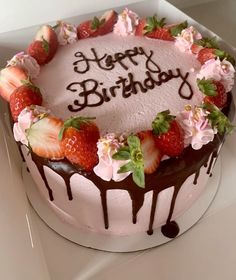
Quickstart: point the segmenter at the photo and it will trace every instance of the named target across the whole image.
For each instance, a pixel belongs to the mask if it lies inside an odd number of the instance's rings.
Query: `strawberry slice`
[[[14,90],[10,97],[10,107],[12,116],[14,121],[17,121],[19,115],[24,108],[31,105],[39,105],[39,107],[42,103],[42,96],[38,87],[37,87],[32,83],[28,80],[27,81],[23,81],[23,85],[22,85]]]
[[[215,105],[219,108],[223,108],[226,105],[227,101],[227,94],[223,84],[219,81],[216,81],[211,79],[207,79],[203,78],[204,79],[197,79],[197,83],[199,90],[205,94],[204,101],[206,103],[210,103]]]
[[[50,51],[49,58],[51,60],[53,58],[58,48],[58,41],[56,33],[53,28],[49,25],[43,25],[36,34],[35,39],[35,41],[41,41],[43,42],[44,40],[47,41],[47,42],[49,46],[49,53]]]
[[[61,120],[51,116],[46,116],[35,123],[31,126],[27,133],[27,137],[29,144],[30,149],[36,154],[41,157],[50,159],[55,160],[64,158],[64,153],[60,145],[60,141],[58,139],[58,135],[60,131],[63,126],[63,122]]]
[[[27,80],[28,78],[26,71],[18,66],[10,66],[1,70],[0,75],[0,94],[5,100],[9,102],[10,98],[11,95],[16,88],[21,86],[22,84],[22,80]]]
[[[151,130],[146,130],[148,131],[142,131],[138,133],[138,136],[140,140],[141,144],[141,149],[143,154],[144,166],[144,171],[146,174],[150,174],[156,171],[160,163],[162,155],[161,154],[160,150],[156,147],[154,136]]]
[[[135,31],[135,36],[144,36],[145,31],[145,27],[147,23],[147,20],[145,19],[140,19]]]
[[[114,26],[117,20],[117,15],[115,11],[113,10],[109,10],[102,15],[100,19],[96,17],[93,18],[93,20],[88,20],[84,22],[81,23],[77,28],[77,35],[79,39],[83,39],[91,37],[95,37],[100,35],[104,35],[110,32],[112,32]]]

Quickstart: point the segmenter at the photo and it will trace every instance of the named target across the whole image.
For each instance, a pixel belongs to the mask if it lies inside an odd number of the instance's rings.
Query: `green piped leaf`
[[[212,127],[217,129],[218,133],[222,135],[225,133],[228,134],[232,132],[235,127],[219,108],[212,104],[204,103],[202,107],[207,111],[209,112],[209,113],[207,117],[208,118],[210,122]]]
[[[197,79],[197,83],[199,90],[203,93],[208,96],[216,96],[217,94],[217,88],[216,86],[211,79],[207,79],[203,78],[204,79]]]
[[[126,160],[130,159],[130,152],[128,151],[120,150],[112,156],[113,159],[118,160]]]
[[[168,132],[170,128],[170,124],[175,118],[175,116],[171,115],[169,110],[165,110],[167,111],[163,111],[157,114],[156,118],[153,120],[152,124],[153,132],[155,135],[159,135]]]
[[[120,170],[119,168],[118,173],[124,173],[129,172],[134,170],[134,166],[132,162],[130,160],[128,163],[120,167]]]
[[[170,28],[170,31],[171,35],[175,37],[179,35],[182,31],[184,29],[188,27],[188,22],[186,21],[183,22],[177,25]]]
[[[135,168],[132,174],[133,181],[140,187],[143,188],[145,187],[145,178],[144,169],[140,167],[136,167],[138,168]]]

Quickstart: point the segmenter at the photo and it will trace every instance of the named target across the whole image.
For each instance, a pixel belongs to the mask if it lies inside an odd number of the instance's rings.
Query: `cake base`
[[[161,231],[161,228],[155,229],[152,235],[147,235],[146,232],[128,236],[103,235],[92,232],[80,230],[66,223],[61,219],[50,209],[45,200],[41,196],[31,176],[27,171],[27,167],[23,163],[22,170],[22,174],[28,198],[32,206],[43,221],[52,229],[65,238],[73,242],[83,246],[100,250],[114,252],[130,252],[147,249],[158,246],[173,240],[164,236]],[[178,224],[180,229],[178,236],[182,234],[192,227],[204,214],[213,200],[217,192],[219,186],[221,175],[221,161],[219,157],[214,168],[214,176],[209,178],[208,185],[195,203],[185,213],[175,220]]]

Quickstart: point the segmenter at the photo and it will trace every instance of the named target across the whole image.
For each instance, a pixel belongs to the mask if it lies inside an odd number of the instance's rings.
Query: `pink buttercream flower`
[[[36,60],[34,58],[27,54],[24,54],[24,52],[19,52],[21,53],[16,54],[12,59],[7,62],[7,66],[17,66],[21,67],[26,70],[28,74],[32,79],[37,78],[40,72],[40,67]]]
[[[202,35],[192,26],[191,26],[187,28],[182,30],[180,34],[176,37],[175,38],[175,45],[183,52],[191,52],[191,47],[195,40],[198,40],[202,38]]]
[[[114,33],[119,35],[122,36],[133,35],[135,31],[135,27],[138,25],[139,19],[138,15],[127,8],[125,8],[123,12],[118,16],[118,20],[114,27]]]
[[[201,79],[203,78],[208,79],[212,79],[218,81],[219,81],[224,85],[226,92],[230,92],[232,90],[234,82],[234,76],[235,70],[233,66],[230,62],[225,59],[221,62],[219,58],[215,59],[211,59],[205,62],[202,66],[197,76],[197,78]]]
[[[39,120],[42,116],[43,115],[48,114],[51,112],[50,111],[43,107],[35,105],[27,107],[26,108],[22,110],[18,117],[18,122],[14,123],[13,130],[13,132],[15,140],[20,142],[25,145],[28,145],[27,135],[27,131],[31,126],[31,125]]]
[[[75,43],[78,39],[77,34],[77,30],[75,25],[61,21],[59,21],[57,25],[56,30],[55,30],[57,35],[59,44],[62,45],[71,44]]]
[[[113,154],[117,152],[119,148],[123,146],[124,144],[124,137],[122,136],[118,137],[113,133],[109,133],[104,136],[100,138],[97,144],[98,150],[99,163],[94,167],[94,170],[95,174],[102,178],[102,179],[106,181],[110,181],[111,179],[115,181],[120,181],[126,178],[130,173],[130,172],[123,173],[119,174],[118,172],[119,168],[128,162],[129,161],[121,160],[115,160],[112,158]]]
[[[214,137],[214,136],[217,132],[216,130],[212,128],[208,119],[207,118],[208,112],[204,111],[201,107],[196,107],[192,108],[191,106],[186,106],[185,110],[178,115],[177,118],[180,124],[184,130],[185,134],[184,138],[185,146],[191,145],[193,149],[197,150],[202,148],[202,146],[207,144],[212,141],[213,141]]]

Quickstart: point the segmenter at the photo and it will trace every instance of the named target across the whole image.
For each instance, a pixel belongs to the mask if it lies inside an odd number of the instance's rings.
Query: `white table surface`
[[[140,252],[130,253],[107,253],[81,247],[70,242],[61,237],[47,227],[35,213],[28,203],[25,195],[20,173],[16,167],[21,162],[16,149],[11,146],[12,139],[10,133],[2,132],[7,130],[4,123],[0,121],[0,155],[1,159],[0,202],[0,279],[9,280],[77,280],[93,279],[98,280],[115,279],[135,279],[140,280],[147,279],[174,280],[178,279],[185,280],[232,280],[236,280],[236,171],[236,134],[229,137],[224,145],[221,158],[223,167],[220,188],[213,203],[203,218],[191,229],[183,235],[171,242],[162,246]],[[236,36],[232,38],[233,29],[236,25],[234,9],[236,9],[236,1],[229,0],[225,1],[216,1],[199,5],[185,10],[190,15],[204,24],[236,46]],[[3,46],[5,56],[12,52],[4,42],[0,41],[0,46]],[[225,19],[223,23],[224,28],[218,24],[215,14],[218,19],[221,15]],[[1,119],[6,118],[1,112]],[[208,17],[204,16],[209,9]],[[5,150],[6,144],[10,150]],[[14,161],[8,160],[13,157]]]

